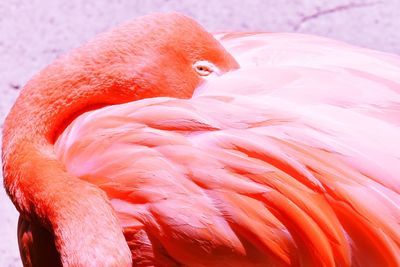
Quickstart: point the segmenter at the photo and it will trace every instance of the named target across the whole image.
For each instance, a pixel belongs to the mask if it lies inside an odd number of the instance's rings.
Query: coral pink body
[[[103,189],[111,201],[131,251],[134,265],[191,266],[400,266],[400,180],[400,57],[359,48],[321,38],[295,34],[218,34],[218,38],[240,63],[241,69],[212,80],[197,90],[191,99],[153,98],[96,110],[82,115],[69,126],[56,143],[56,153],[68,172]]]

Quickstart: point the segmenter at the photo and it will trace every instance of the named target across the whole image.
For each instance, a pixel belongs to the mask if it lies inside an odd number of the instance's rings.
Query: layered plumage
[[[103,189],[111,201],[130,247],[135,265],[238,266],[400,266],[400,180],[400,57],[360,48],[322,38],[296,34],[233,34],[216,35],[240,63],[241,69],[210,81],[196,91],[191,99],[153,98],[105,108],[83,114],[70,125],[56,143],[56,153],[68,172]]]

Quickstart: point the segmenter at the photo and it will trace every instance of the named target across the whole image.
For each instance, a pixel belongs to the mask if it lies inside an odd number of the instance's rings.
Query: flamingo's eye
[[[198,61],[193,64],[193,66],[194,70],[201,76],[208,76],[214,73],[219,75],[219,71],[217,67],[213,64],[208,61]]]

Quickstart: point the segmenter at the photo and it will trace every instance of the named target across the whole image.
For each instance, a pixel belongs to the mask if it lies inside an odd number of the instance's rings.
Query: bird
[[[121,72],[144,68],[135,78],[141,80],[135,91],[141,93],[131,97],[116,91],[112,104],[101,90],[92,94],[66,97],[45,82],[63,78],[71,62],[61,60],[60,67],[36,82],[37,86],[26,98],[33,101],[26,105],[22,100],[16,110],[25,109],[7,121],[9,131],[6,154],[7,190],[21,212],[18,234],[22,259],[27,266],[40,255],[52,255],[64,265],[103,266],[287,266],[398,266],[400,262],[399,160],[400,84],[400,56],[357,47],[321,37],[290,33],[240,33],[232,32],[199,38],[197,33],[186,43],[174,42],[176,51],[165,61],[151,59],[139,65],[121,65],[121,43],[115,42],[115,51],[96,46],[100,40],[119,40],[123,35],[106,34],[88,45],[76,56],[86,64],[72,65],[75,76],[62,81],[75,88],[82,83],[86,90],[91,90],[94,83],[103,89],[110,81],[110,70],[98,63],[104,57],[104,66],[118,59],[111,77],[113,88],[129,84],[120,81]],[[24,134],[21,145],[13,134],[19,126],[34,127],[38,124],[48,129],[47,143],[41,139],[35,143],[35,157],[20,152],[30,141]],[[189,62],[175,60],[181,48],[187,53],[205,49],[203,41],[207,38],[220,58],[196,57]],[[56,100],[60,101],[47,110],[54,116],[56,106],[66,113],[49,119],[39,113],[34,125],[28,112],[43,99],[39,112]],[[21,184],[11,184],[22,168],[30,168],[24,173],[41,173],[46,179],[27,180],[21,192]],[[42,204],[39,197],[51,195],[55,190],[43,191],[44,186],[56,190],[57,200],[32,212],[29,205]],[[50,219],[59,219],[52,213],[70,212],[61,217],[73,225],[51,224],[39,217],[41,208]],[[126,252],[128,258],[122,265],[112,247],[101,247],[106,243]],[[198,25],[181,16],[173,36],[181,32],[181,25]],[[133,23],[142,29],[149,22],[161,18],[147,17]],[[88,79],[87,54],[93,55],[93,73]],[[187,90],[177,87],[190,78],[197,80]],[[49,89],[34,98],[30,95],[44,84]],[[60,240],[58,233],[69,234],[72,230],[75,239]],[[159,25],[161,32],[173,26],[162,20]],[[56,180],[61,170],[68,175],[68,179]],[[168,82],[163,80],[177,73],[181,75]],[[75,107],[70,104],[73,100],[84,101]],[[75,251],[67,255],[64,246]],[[102,100],[88,103],[94,97]],[[184,34],[179,34],[179,38],[189,38]]]
[[[350,45],[321,37],[291,33],[224,33],[215,36],[239,63],[240,68],[209,80],[196,89],[190,99],[167,97],[149,98],[92,111],[79,116],[56,141],[55,148],[58,158],[73,175],[98,186],[105,191],[117,215],[132,254],[134,266],[392,266],[400,265],[400,197],[399,193],[400,149],[400,57]]]
[[[189,98],[194,90],[208,78],[238,68],[237,62],[222,46],[215,38],[192,19],[177,13],[157,13],[135,19],[99,35],[92,40],[58,59],[36,75],[24,87],[7,117],[3,127],[2,157],[5,189],[20,214],[18,225],[18,240],[23,266],[132,266],[132,256],[115,213],[104,191],[98,187],[71,174],[57,158],[54,149],[54,144],[58,136],[75,117],[87,111],[110,105],[120,104],[145,98],[166,96],[180,98]]]

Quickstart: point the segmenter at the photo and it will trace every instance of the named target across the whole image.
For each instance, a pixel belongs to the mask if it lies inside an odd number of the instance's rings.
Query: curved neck
[[[93,70],[87,69],[80,74],[81,69],[76,67],[73,61],[64,61],[62,65],[57,63],[49,67],[35,78],[25,87],[5,121],[3,132],[3,147],[2,151],[5,188],[16,207],[24,218],[35,221],[44,226],[54,235],[56,246],[60,254],[64,265],[69,266],[68,260],[75,259],[80,252],[76,250],[84,243],[84,247],[92,247],[94,243],[99,248],[107,240],[113,240],[106,245],[115,248],[113,252],[115,258],[119,258],[124,264],[120,263],[116,266],[129,266],[131,256],[118,221],[107,198],[101,190],[88,183],[69,174],[61,162],[56,159],[53,146],[54,142],[58,135],[70,121],[83,112],[96,106],[114,104],[131,100],[109,93],[117,86],[125,86],[127,82],[123,80],[103,79],[105,83],[97,84],[94,78],[98,74]],[[87,266],[87,264],[78,264],[75,266]],[[89,234],[79,235],[81,231]],[[77,223],[80,227],[76,228]]]
[[[82,57],[82,54],[88,55],[85,49],[74,55],[62,58],[42,71],[25,86],[6,119],[3,130],[3,139],[2,150],[4,177],[4,183],[7,191],[20,211],[28,208],[32,203],[25,203],[22,199],[25,194],[23,190],[31,190],[31,183],[40,183],[43,176],[50,181],[57,179],[63,182],[70,179],[80,184],[80,180],[68,174],[60,162],[56,160],[53,145],[57,137],[74,118],[86,111],[106,105],[117,104],[134,100],[138,95],[132,94],[135,74],[130,73],[129,77],[123,72],[127,70],[109,64],[105,58],[103,64],[89,56]],[[37,187],[37,190],[45,190],[46,183],[51,183],[43,179],[43,189]],[[32,194],[26,191],[28,201]],[[132,96],[130,97],[126,90],[130,90]],[[49,177],[51,174],[54,178]]]
[[[221,60],[225,59],[235,67],[235,61],[230,58],[209,34],[204,33],[200,26],[179,15],[159,15],[155,17],[146,17],[119,27],[100,36],[49,66],[30,81],[21,93],[4,124],[2,155],[3,159],[4,183],[7,191],[17,208],[25,218],[37,220],[48,228],[54,235],[61,257],[67,260],[81,254],[85,256],[80,259],[91,259],[91,249],[95,243],[97,256],[103,253],[110,258],[110,251],[114,252],[115,258],[122,258],[126,264],[119,263],[112,266],[129,266],[131,255],[120,227],[106,196],[100,189],[68,173],[62,163],[56,159],[53,146],[58,136],[73,119],[85,111],[107,105],[124,103],[142,98],[158,96],[190,97],[194,89],[200,83],[200,78],[193,75],[193,70],[187,66],[193,62],[181,53],[173,54],[175,45],[192,46],[192,42],[181,43],[183,39],[200,39],[204,37],[206,42],[197,48],[202,48],[208,44],[215,47],[210,53]],[[186,33],[193,35],[186,38],[179,38],[181,27],[186,24]],[[84,240],[78,238],[80,230],[86,234]],[[89,266],[81,263],[70,266]],[[167,40],[169,45],[163,45],[162,40]],[[172,60],[178,60],[177,64],[170,64]],[[85,248],[90,251],[76,251]]]

